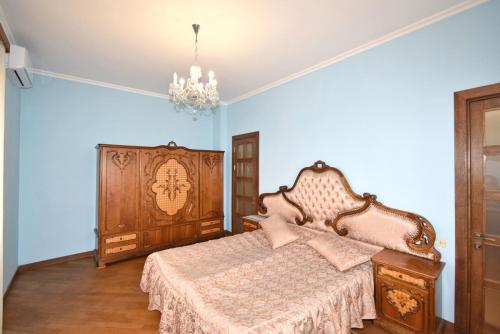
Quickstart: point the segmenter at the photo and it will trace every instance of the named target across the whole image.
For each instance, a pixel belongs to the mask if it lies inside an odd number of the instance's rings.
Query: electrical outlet
[[[446,240],[442,238],[438,238],[436,241],[436,246],[442,248],[446,248]]]

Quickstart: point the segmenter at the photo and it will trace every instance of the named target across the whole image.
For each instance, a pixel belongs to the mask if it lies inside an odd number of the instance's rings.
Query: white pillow
[[[275,249],[297,240],[299,236],[292,231],[289,227],[289,224],[281,216],[277,215],[273,215],[261,221],[260,224],[267,237],[271,243],[273,249]]]

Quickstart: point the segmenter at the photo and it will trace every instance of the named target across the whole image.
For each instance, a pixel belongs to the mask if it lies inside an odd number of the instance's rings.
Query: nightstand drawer
[[[242,224],[243,230],[243,232],[250,232],[256,230],[260,228],[260,224],[258,222],[246,220],[243,220]]]
[[[378,274],[382,276],[385,276],[390,277],[394,279],[402,281],[406,283],[414,285],[421,288],[425,288],[427,287],[427,283],[424,279],[412,276],[412,275],[404,273],[394,268],[388,266],[384,266],[382,265],[378,267]]]

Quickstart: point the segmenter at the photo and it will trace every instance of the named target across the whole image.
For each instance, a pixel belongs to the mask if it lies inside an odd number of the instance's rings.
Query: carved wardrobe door
[[[199,218],[199,152],[179,148],[161,147],[163,148],[141,149],[141,185],[142,195],[141,206],[142,210],[141,217],[143,231],[143,247],[147,249],[168,244],[177,245],[195,242],[197,235],[196,222]]]
[[[223,152],[206,152],[200,152],[200,213],[199,238],[202,240],[219,236],[223,233],[223,158]]]
[[[139,161],[138,150],[129,148],[104,147],[101,152],[100,202],[101,230],[101,234],[106,235],[134,231],[138,229],[139,212],[138,208],[139,202]]]
[[[201,173],[200,178],[200,219],[205,220],[203,219],[217,218],[222,216],[223,208],[223,154],[218,152],[202,152],[200,156]]]

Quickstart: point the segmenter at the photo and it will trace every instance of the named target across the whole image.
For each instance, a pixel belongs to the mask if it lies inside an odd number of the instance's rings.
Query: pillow
[[[292,231],[289,227],[287,222],[279,215],[273,215],[261,221],[260,224],[267,237],[271,243],[273,249],[275,249],[297,240],[299,236]]]
[[[365,243],[344,237],[341,237],[333,233],[325,233],[320,236],[310,240],[306,243],[318,252],[330,262],[340,271],[344,271],[363,263],[369,261],[371,257],[383,249],[383,247],[373,245]]]
[[[314,221],[306,223],[302,226],[307,227],[316,230],[324,232],[330,232],[332,231],[332,227],[330,225],[326,225],[324,219],[323,221],[315,220]]]

